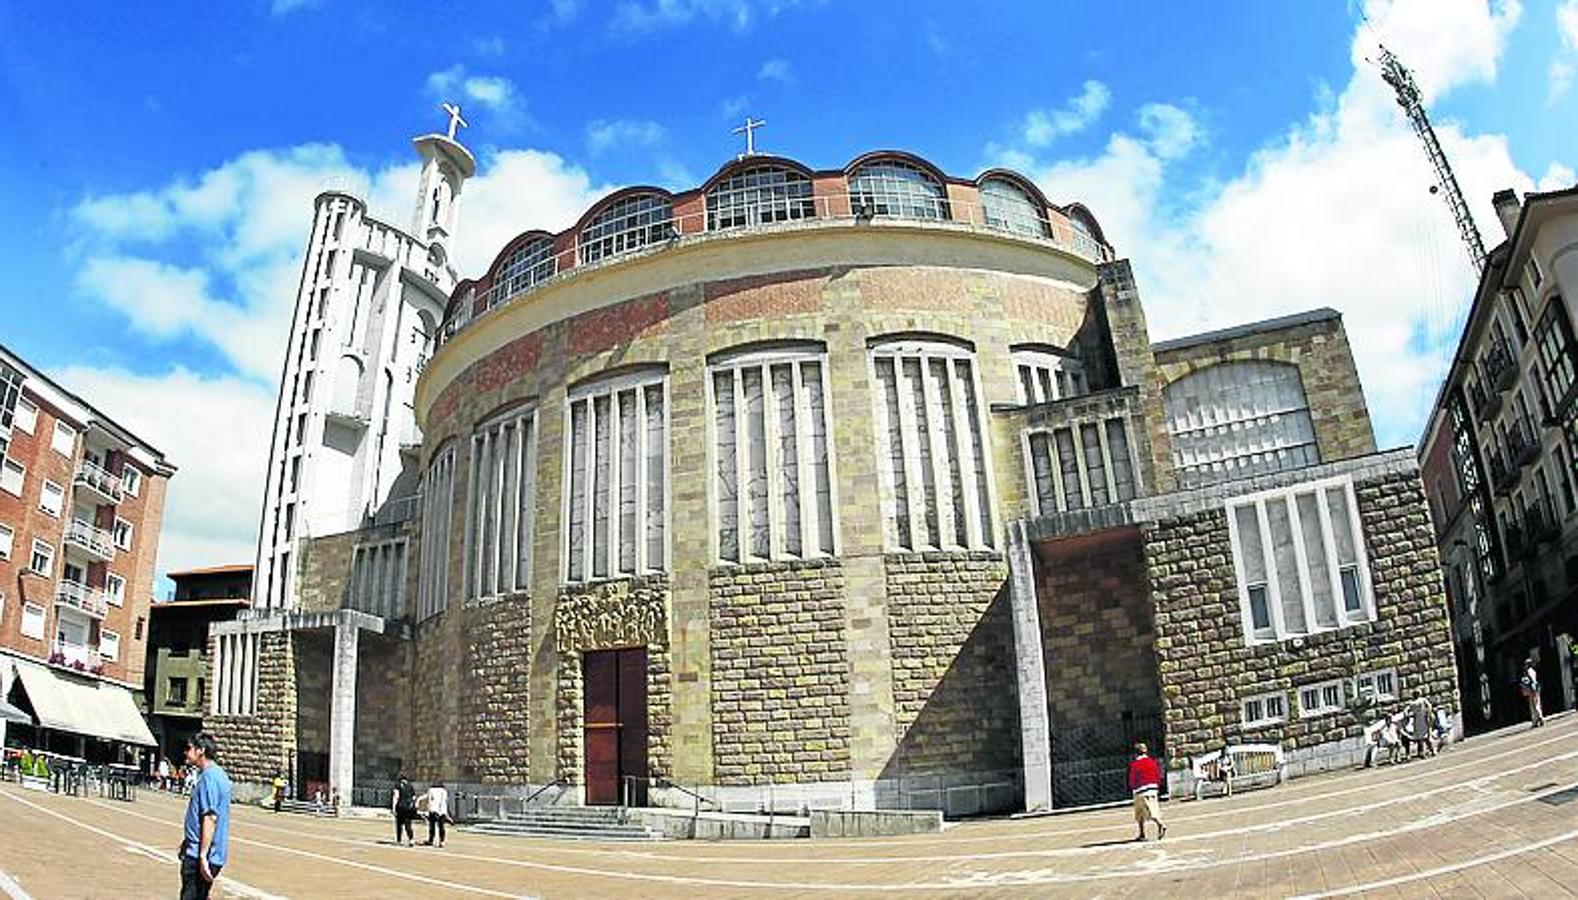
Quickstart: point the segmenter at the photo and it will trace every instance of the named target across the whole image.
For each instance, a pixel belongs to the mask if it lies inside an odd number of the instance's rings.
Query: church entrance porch
[[[589,651],[583,653],[585,802],[589,805],[645,806],[647,801],[648,760],[647,671],[647,648],[639,647]]]

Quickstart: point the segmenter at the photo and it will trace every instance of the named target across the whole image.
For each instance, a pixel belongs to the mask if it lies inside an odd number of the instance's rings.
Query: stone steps
[[[615,807],[544,807],[506,815],[505,817],[469,826],[467,830],[474,833],[573,840],[630,841],[652,841],[664,839],[661,833],[639,825],[629,823],[623,809]]]

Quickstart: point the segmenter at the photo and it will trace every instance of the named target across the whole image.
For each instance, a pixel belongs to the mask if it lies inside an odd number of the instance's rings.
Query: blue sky
[[[102,3],[73,10],[0,0],[0,262],[10,274],[2,341],[162,447],[183,468],[173,484],[159,569],[250,559],[277,373],[312,195],[327,186],[359,191],[397,224],[408,219],[415,174],[410,137],[442,127],[439,99],[460,101],[472,127],[461,134],[481,163],[463,203],[458,260],[473,275],[510,235],[530,227],[563,228],[602,192],[633,182],[692,187],[742,148],[730,131],[747,114],[768,119],[759,148],[830,168],[877,147],[907,148],[962,176],[1004,163],[1031,175],[1055,201],[1083,200],[1136,268],[1155,339],[1328,304],[1344,311],[1382,445],[1413,442],[1453,345],[1473,278],[1422,154],[1367,58],[1382,38],[1414,68],[1488,244],[1501,237],[1487,200],[1494,190],[1568,187],[1578,160],[1571,123],[1578,120],[1578,0],[1169,3],[865,3],[782,0],[649,0],[415,5],[318,0],[163,5],[154,16],[135,5]]]

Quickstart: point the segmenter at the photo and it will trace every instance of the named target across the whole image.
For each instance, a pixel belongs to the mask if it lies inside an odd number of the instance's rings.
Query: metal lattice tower
[[[1427,155],[1435,170],[1440,191],[1444,194],[1473,263],[1476,276],[1483,271],[1487,254],[1482,239],[1471,215],[1455,176],[1434,132],[1424,108],[1419,90],[1410,72],[1391,51],[1383,45],[1380,49],[1380,62],[1382,77],[1395,91],[1398,103],[1404,110],[1414,130],[1423,144]]]

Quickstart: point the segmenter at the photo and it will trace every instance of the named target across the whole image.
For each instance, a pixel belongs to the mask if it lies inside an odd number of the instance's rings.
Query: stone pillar
[[[1033,557],[1023,521],[1010,522],[1008,533],[1008,559],[1010,571],[1010,589],[1020,713],[1025,807],[1028,811],[1052,809],[1051,743],[1042,637],[1040,628]]]
[[[354,772],[354,745],[357,696],[356,686],[359,628],[354,624],[342,622],[334,626],[329,747],[329,779],[331,794],[338,789],[343,805],[350,806]]]

